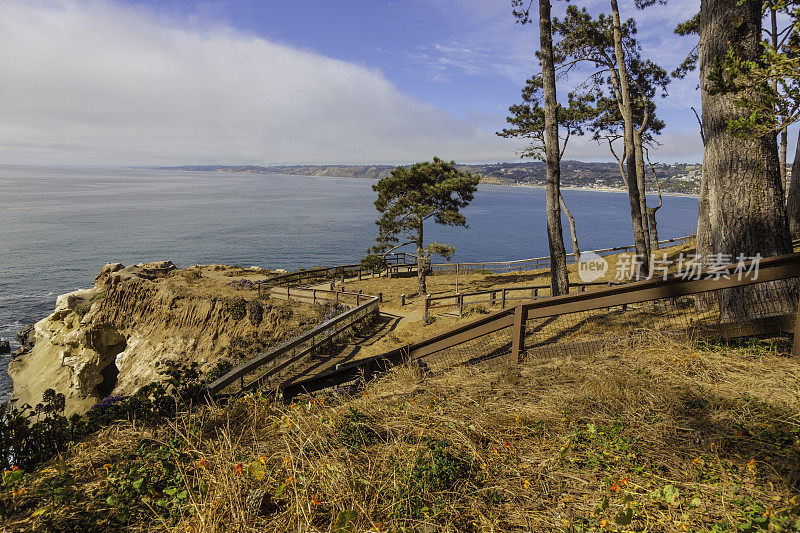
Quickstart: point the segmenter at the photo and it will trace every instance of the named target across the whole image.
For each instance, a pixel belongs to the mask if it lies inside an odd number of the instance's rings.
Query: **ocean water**
[[[17,348],[15,331],[50,314],[57,295],[91,285],[99,269],[107,262],[135,263],[168,259],[180,266],[215,263],[290,269],[357,262],[374,242],[377,232],[372,181],[359,179],[110,168],[68,168],[0,166],[0,338],[12,341],[12,350]],[[457,249],[454,261],[512,260],[547,255],[543,188],[486,186],[479,189],[472,204],[464,210],[470,229],[426,225],[426,240],[453,244]],[[564,190],[564,197],[576,220],[582,250],[630,244],[632,239],[627,196],[621,193]],[[693,234],[696,225],[698,205],[696,198],[665,196],[659,215],[659,236],[667,238]],[[10,388],[5,359],[0,361],[0,396]],[[565,218],[565,243],[571,249]]]

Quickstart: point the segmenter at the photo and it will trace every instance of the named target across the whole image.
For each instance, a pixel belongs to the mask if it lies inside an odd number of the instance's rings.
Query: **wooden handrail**
[[[429,267],[433,270],[454,270],[457,264],[465,270],[475,270],[479,267],[505,266],[509,268],[514,265],[534,262],[532,263],[546,262],[549,266],[550,256],[543,256],[534,258],[504,261],[476,262],[442,263],[433,264]],[[599,255],[635,249],[634,245],[622,246],[592,250],[588,250],[580,253],[595,253]],[[659,245],[672,243],[687,242],[695,237],[695,235],[686,236],[658,241]],[[567,259],[574,259],[574,253],[565,254]],[[490,271],[490,268],[485,269]]]
[[[337,330],[331,335],[327,334],[339,324],[360,313],[373,307],[377,311],[379,301],[378,297],[374,296],[352,293],[369,300],[335,317],[329,321],[316,327],[273,348],[264,353],[252,358],[223,375],[207,386],[207,391],[212,395],[217,394],[231,384],[241,379],[246,375],[275,360],[311,339],[312,345],[306,352],[323,343],[343,331]]]
[[[714,278],[715,274],[707,273],[700,279],[685,279],[673,275],[665,280],[657,279],[633,282],[591,292],[564,295],[543,299],[493,312],[434,336],[379,355],[342,365],[338,368],[304,380],[294,382],[283,388],[284,395],[288,397],[305,392],[312,392],[326,388],[334,384],[345,383],[359,375],[369,376],[399,363],[432,354],[513,326],[511,361],[519,360],[520,352],[525,350],[524,337],[519,331],[529,319],[553,317],[565,314],[690,295],[711,291],[732,288],[785,279],[800,278],[800,252],[760,260],[757,272],[745,272],[741,279]],[[800,335],[796,334],[793,354],[800,355]]]
[[[534,290],[546,290],[552,287],[548,284],[535,285],[516,286],[469,292],[464,292],[456,294],[425,297],[429,304],[429,308],[447,307],[458,306],[461,299],[462,303],[464,297],[478,296],[486,294],[490,294],[505,293],[513,291]],[[570,288],[575,287],[580,288],[594,286],[609,286],[613,284],[617,284],[620,282],[602,281],[596,282],[580,282],[570,283]],[[446,304],[430,305],[430,302],[441,301],[455,298],[456,302],[452,304]],[[470,301],[471,304],[482,303],[491,300]],[[534,298],[524,298],[528,300]]]

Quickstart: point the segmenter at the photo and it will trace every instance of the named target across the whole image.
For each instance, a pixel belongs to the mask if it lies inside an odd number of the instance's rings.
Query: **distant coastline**
[[[173,167],[159,167],[163,170],[180,170],[244,174],[277,174],[313,177],[330,177],[378,180],[389,175],[396,166],[386,165],[283,165],[279,166],[231,165],[186,165]],[[626,187],[619,173],[619,166],[615,163],[593,163],[565,160],[562,162],[561,185],[566,189],[624,192]],[[481,184],[494,185],[540,187],[545,186],[546,170],[543,161],[529,162],[459,165],[459,169],[481,175]],[[701,165],[696,163],[682,163],[672,164],[656,163],[654,167],[658,175],[662,194],[698,197],[700,185]]]
[[[580,186],[562,185],[561,190],[570,190],[596,192],[601,192],[620,193],[627,194],[627,190],[622,188],[608,187],[590,187]],[[495,186],[537,188],[544,189],[546,185],[526,183],[508,183],[486,182],[481,181],[480,185]],[[699,198],[699,194],[693,193],[666,192],[662,191],[662,196],[679,197]],[[648,190],[647,195],[656,195],[657,191]]]

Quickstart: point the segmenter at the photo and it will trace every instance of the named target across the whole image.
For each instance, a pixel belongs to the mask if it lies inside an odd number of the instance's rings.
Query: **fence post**
[[[316,289],[312,289],[312,304],[315,305],[316,303]]]
[[[537,298],[538,296],[538,288],[534,288],[533,290],[533,294],[534,298]]]
[[[525,322],[524,318],[525,312],[522,304],[518,304],[514,309],[514,322],[512,328],[512,350],[508,360],[510,364],[518,364],[520,360],[520,355],[525,349]]]
[[[501,302],[501,309],[504,309],[506,306],[506,289],[503,289],[502,291]]]
[[[496,293],[493,291],[491,292],[490,293],[489,300],[489,304],[490,308],[494,306],[495,304]]]
[[[463,294],[459,294],[458,297],[458,302],[459,314],[462,314],[463,312]]]
[[[290,288],[287,284],[287,301],[290,302],[291,302],[290,295]]]
[[[356,306],[360,305],[360,299],[361,295],[360,292],[358,293],[356,293]]]
[[[378,301],[379,303],[383,303],[383,294],[384,293],[380,292],[378,294]]]
[[[423,321],[423,325],[427,325],[428,321],[429,306],[429,302],[430,294],[426,294],[425,297],[424,304]]]
[[[798,305],[798,311],[795,323],[793,344],[791,355],[795,357],[800,356],[800,302]]]
[[[358,274],[358,280],[361,281],[362,279],[362,271],[361,267],[359,267]]]
[[[406,301],[405,303],[406,296],[405,294],[401,294],[400,303],[401,307],[405,306]]]

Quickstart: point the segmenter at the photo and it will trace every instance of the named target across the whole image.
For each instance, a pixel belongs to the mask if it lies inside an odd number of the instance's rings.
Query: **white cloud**
[[[513,159],[513,146],[489,132],[401,94],[380,72],[273,42],[223,26],[191,28],[159,20],[151,13],[100,0],[4,0],[0,6],[0,52],[2,119],[0,123],[0,162],[48,164],[169,164],[215,162],[248,163],[332,162],[391,162],[427,159],[436,154],[463,162]]]

